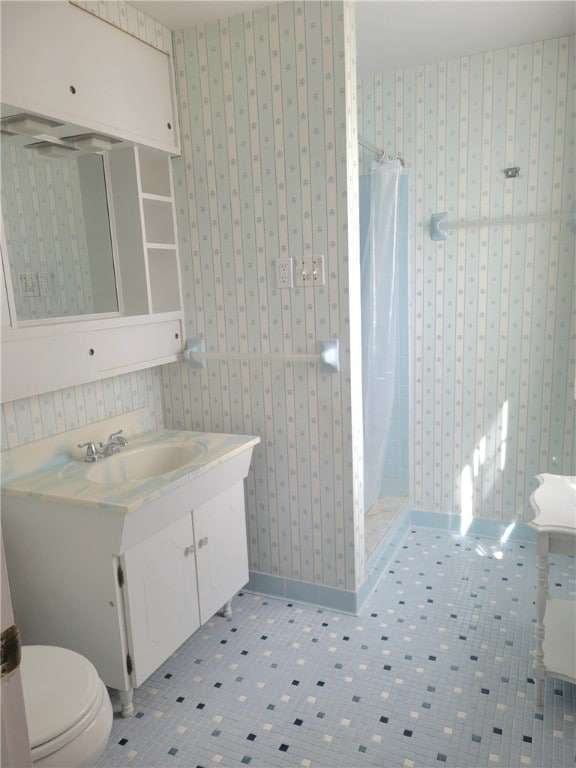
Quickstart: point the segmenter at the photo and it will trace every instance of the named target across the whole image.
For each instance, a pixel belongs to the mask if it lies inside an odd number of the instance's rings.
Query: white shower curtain
[[[386,160],[372,165],[370,184],[370,218],[361,262],[363,365],[364,451],[364,494],[365,512],[369,511],[381,495],[388,437],[395,397],[399,303],[399,259],[405,238],[401,237],[399,229],[399,217],[401,213],[400,184],[404,172],[400,160]]]

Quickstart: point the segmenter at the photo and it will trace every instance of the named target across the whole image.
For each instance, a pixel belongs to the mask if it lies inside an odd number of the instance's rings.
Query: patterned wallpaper
[[[69,2],[118,27],[131,35],[168,54],[172,54],[172,35],[171,31],[124,0],[69,0]]]
[[[575,242],[569,219],[557,218],[572,211],[575,189],[575,128],[576,42],[574,36],[529,44],[362,79],[359,85],[359,133],[391,154],[404,156],[411,176],[412,200],[413,435],[413,503],[416,508],[508,519],[529,514],[527,500],[536,473],[574,474],[574,340],[574,264]],[[458,223],[445,242],[432,242],[429,236],[430,215],[436,212],[448,212],[447,223]],[[519,166],[519,177],[506,180],[504,168]],[[372,158],[365,152],[364,167]]]
[[[19,320],[33,320],[38,318],[72,316],[92,313],[94,309],[79,173],[75,158],[70,160],[41,157],[32,150],[19,147],[10,147],[3,144],[1,158],[1,198],[7,252],[12,276],[17,316]],[[49,275],[50,295],[29,298],[22,295],[17,276],[22,273],[41,272]]]
[[[314,352],[317,339],[339,337],[342,345],[342,374],[322,374],[314,364],[209,360],[206,370],[175,364],[2,405],[2,447],[10,447],[151,403],[161,424],[163,401],[167,426],[260,434],[262,438],[249,481],[250,553],[252,569],[353,590],[362,578],[361,452],[351,449],[359,441],[357,362],[355,215],[353,52],[347,5],[301,1],[274,6],[175,35],[184,156],[175,165],[188,338],[203,336],[210,351]],[[569,38],[493,52],[361,80],[358,96],[359,133],[393,154],[404,154],[412,176],[413,490],[415,507],[449,513],[471,504],[474,514],[507,519],[524,510],[533,475],[538,471],[573,472],[574,404],[569,395],[575,367],[568,340],[574,329],[572,297],[574,234],[550,212],[570,210],[574,187],[574,38]],[[278,290],[274,278],[277,255],[299,256],[303,253],[325,253],[328,275],[325,288]],[[460,227],[442,244],[428,238],[429,215],[447,210],[450,221],[470,222],[489,215],[492,226]],[[521,169],[519,178],[506,181],[501,169],[516,164]],[[514,223],[498,224],[498,220],[513,213]],[[535,211],[543,221],[522,221]]]
[[[151,409],[156,420],[152,428],[159,429],[163,427],[163,408],[161,368],[152,368],[36,396],[2,404],[0,443],[2,450],[16,447],[82,426],[127,413],[145,406]],[[99,441],[107,436],[95,434],[94,439]]]
[[[355,139],[356,105],[345,101],[345,89],[356,90],[353,47],[344,40],[354,34],[341,2],[288,2],[175,34],[176,73],[180,105],[183,155],[174,164],[188,339],[202,337],[209,352],[221,352],[223,361],[210,359],[205,370],[174,363],[163,371],[167,426],[258,434],[263,440],[255,451],[248,487],[250,567],[256,571],[355,591],[362,574],[363,526],[359,523],[362,473],[353,446],[361,443],[361,427],[351,428],[362,402],[351,398],[351,368],[358,370],[358,313],[348,311],[349,286],[358,289],[358,224],[347,231],[350,205],[357,220],[357,145]],[[314,353],[317,341],[334,337],[341,339],[342,372],[326,374],[314,363],[225,360],[226,353]],[[275,272],[278,257],[325,254],[326,286],[278,290]],[[349,262],[349,236],[354,249]],[[347,200],[347,185],[354,193]]]

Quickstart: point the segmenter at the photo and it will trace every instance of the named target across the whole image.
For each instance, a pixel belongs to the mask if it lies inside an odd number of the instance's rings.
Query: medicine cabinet
[[[179,152],[172,57],[70,3],[58,2],[3,2],[1,67],[2,179],[2,401],[14,400],[176,360],[183,347],[183,318],[171,167],[171,156]],[[82,296],[73,295],[77,285]],[[29,186],[30,198],[23,196]]]

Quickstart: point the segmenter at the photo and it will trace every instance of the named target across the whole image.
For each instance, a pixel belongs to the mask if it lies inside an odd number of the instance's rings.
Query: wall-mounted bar
[[[390,155],[380,148],[364,139],[362,136],[358,136],[358,143],[363,147],[369,151],[373,152],[377,157],[377,161],[380,162],[384,159],[392,160],[397,159],[404,167],[404,160],[400,157],[395,158]]]
[[[382,149],[379,148],[375,145],[369,142],[362,137],[358,135],[358,143],[363,147],[368,150],[372,152],[377,156],[379,160],[387,156],[386,152]]]
[[[193,366],[201,368],[206,367],[206,360],[219,360],[223,361],[236,360],[248,362],[257,361],[272,362],[277,361],[286,363],[297,362],[305,362],[320,363],[321,369],[326,372],[335,373],[340,371],[339,350],[339,340],[335,339],[318,342],[318,352],[314,354],[306,354],[302,353],[286,354],[275,353],[267,354],[259,354],[246,352],[242,353],[234,352],[227,353],[215,352],[205,352],[204,341],[200,339],[194,339],[187,342],[183,355],[183,358]]]
[[[493,227],[537,223],[545,223],[553,221],[561,221],[565,220],[570,222],[571,230],[576,232],[576,202],[574,202],[570,213],[534,215],[521,217],[513,216],[496,219],[485,219],[473,221],[464,221],[452,223],[445,223],[449,214],[445,212],[432,214],[430,221],[430,236],[433,241],[442,241],[448,239],[448,231],[467,228]]]

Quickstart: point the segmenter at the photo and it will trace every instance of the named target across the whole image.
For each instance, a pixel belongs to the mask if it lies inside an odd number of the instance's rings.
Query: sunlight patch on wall
[[[491,485],[495,486],[498,479],[498,474],[503,474],[506,464],[506,446],[508,434],[509,416],[509,407],[508,400],[505,400],[499,411],[496,423],[496,430],[498,434],[492,457],[487,455],[487,447],[489,443],[486,434],[482,436],[472,454],[472,462],[465,466],[461,473],[460,480],[460,504],[461,518],[460,533],[464,536],[470,527],[474,514],[476,488],[480,486],[482,468],[493,463],[497,467],[497,471],[492,477]]]

